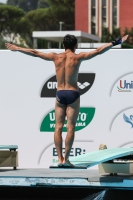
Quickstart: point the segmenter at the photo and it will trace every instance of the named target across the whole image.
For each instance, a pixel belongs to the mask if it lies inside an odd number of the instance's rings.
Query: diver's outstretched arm
[[[111,42],[101,46],[101,47],[98,48],[90,52],[83,52],[78,54],[79,61],[80,59],[81,61],[90,59],[107,51],[112,48],[112,47],[122,43],[127,40],[128,36],[128,35],[123,36],[125,37],[120,37],[115,40],[114,40]]]
[[[40,52],[34,49],[22,48],[18,46],[8,43],[5,43],[5,45],[9,50],[14,51],[18,51],[27,55],[29,55],[35,57],[39,57],[43,59],[53,61],[55,59],[55,55],[57,54],[53,53],[46,53]]]

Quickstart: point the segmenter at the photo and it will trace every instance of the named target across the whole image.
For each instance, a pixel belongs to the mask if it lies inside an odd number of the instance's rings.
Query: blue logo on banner
[[[133,115],[130,115],[130,117],[127,117],[124,113],[123,116],[124,121],[130,124],[131,124],[131,128],[133,128]]]

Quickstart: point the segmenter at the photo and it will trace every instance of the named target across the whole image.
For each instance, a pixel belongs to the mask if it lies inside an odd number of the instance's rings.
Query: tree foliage
[[[7,0],[7,4],[9,5],[16,6],[22,9],[26,12],[30,12],[28,11],[33,10],[37,8],[38,0]]]
[[[14,6],[4,5],[0,5],[0,31],[2,36],[4,36],[9,37],[12,41],[18,32],[19,33],[18,29],[19,23],[19,22],[24,15],[24,11],[23,10],[18,8]]]
[[[37,8],[44,8],[49,7],[49,4],[45,1],[47,0],[38,0]]]
[[[44,31],[55,30],[56,28],[57,20],[53,14],[51,10],[52,9],[46,8],[44,9],[38,9],[34,11],[30,11],[25,17],[25,18],[31,25],[32,30],[40,31]]]
[[[11,5],[16,6],[23,9],[26,12],[33,12],[29,15],[36,14],[34,15],[38,18],[35,20],[35,16],[34,19],[33,21],[32,19],[32,23],[34,23],[34,21],[39,20],[42,21],[43,16],[45,17],[44,22],[46,21],[45,19],[50,20],[46,22],[49,24],[47,26],[49,31],[50,30],[54,30],[52,29],[59,30],[59,21],[63,21],[64,23],[63,27],[61,27],[65,30],[73,30],[74,28],[74,1],[72,0],[7,0],[7,4]],[[49,8],[46,10],[35,10],[38,8]],[[54,21],[53,28],[51,24],[51,29],[50,26],[50,22],[53,21]],[[56,22],[56,28],[55,25],[55,20]],[[33,26],[35,27],[36,25],[34,24]],[[40,13],[40,17],[39,19],[39,15]],[[42,30],[42,25],[41,28]],[[44,15],[43,13],[44,11]],[[36,11],[33,11],[34,10]],[[45,26],[46,28],[46,25]]]
[[[74,2],[69,0],[56,0],[54,1],[46,0],[41,2],[47,3],[46,7],[30,11],[25,15],[24,19],[27,24],[29,24],[28,27],[31,27],[27,29],[25,35],[24,33],[23,36],[24,38],[26,33],[26,35],[32,36],[32,31],[52,31],[59,30],[59,22],[61,21],[65,22],[64,23],[62,27],[63,30],[73,30],[74,28]],[[28,44],[32,42],[32,38],[30,36],[28,42],[29,40]],[[27,39],[26,40],[27,42]]]
[[[22,17],[19,22],[18,25],[17,29],[19,34],[21,37],[26,43],[29,47],[32,47],[33,46],[32,41],[33,43],[32,33],[32,29],[31,25],[28,20],[25,19],[25,17]],[[23,43],[22,46],[24,46]]]
[[[103,27],[102,29],[102,33],[101,42],[105,43],[110,41],[111,39],[111,33],[110,33],[108,28]]]
[[[74,28],[74,1],[72,0],[7,0],[7,4],[9,5],[16,6],[16,9],[21,8],[23,9],[26,14],[20,18],[17,24],[17,30],[21,36],[25,39],[28,45],[31,46],[32,42],[32,32],[35,31],[50,31],[59,30],[59,23],[60,21],[64,22],[63,27],[62,25],[62,30],[73,30]]]
[[[58,26],[57,30],[59,30],[59,21],[63,21],[64,23],[63,27],[61,27],[65,30],[74,30],[74,13],[75,1],[71,0],[46,0],[47,2],[50,6],[51,10],[57,19],[58,23],[57,28]]]

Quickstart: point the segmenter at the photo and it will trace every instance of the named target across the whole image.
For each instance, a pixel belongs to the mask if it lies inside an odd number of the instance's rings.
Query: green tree
[[[74,30],[74,13],[75,1],[71,0],[46,0],[46,1],[50,6],[51,10],[53,14],[57,19],[57,29],[55,30],[59,30],[59,21],[63,21],[64,23],[64,24],[62,28],[65,30]]]
[[[47,0],[38,0],[37,8],[44,8],[49,7],[49,4],[45,1]]]
[[[121,33],[120,28],[117,28],[113,27],[113,30],[111,36],[112,40],[117,38],[121,36]]]
[[[19,30],[19,34],[24,38],[29,46],[32,46],[32,32],[35,31],[50,31],[59,30],[59,22],[62,21],[64,22],[62,29],[65,30],[73,30],[74,28],[74,1],[70,0],[21,0],[7,0],[7,4],[14,5],[20,8],[23,8],[25,12],[27,12],[25,16],[19,20],[17,26],[17,30]],[[37,10],[34,10],[28,11],[31,9],[35,9]],[[44,6],[43,7],[45,8],[39,8],[40,7]],[[36,9],[37,7],[40,9]]]
[[[7,4],[13,6],[17,6],[18,8],[18,0],[7,0]]]
[[[20,36],[20,42],[21,44],[19,45],[24,46],[24,40],[25,42],[29,47],[33,47],[33,43],[32,32],[31,22],[30,24],[29,21],[24,17],[22,17],[19,21],[17,28],[18,32]]]
[[[111,33],[110,33],[108,28],[104,27],[102,29],[102,33],[101,42],[105,43],[110,41],[111,39]]]
[[[9,40],[12,41],[13,41],[16,36],[19,32],[18,31],[18,25],[21,18],[22,17],[24,16],[24,12],[23,10],[18,8],[14,6],[5,5],[1,5],[0,8],[0,30],[1,36],[5,36],[11,39]]]
[[[10,5],[16,6],[22,9],[26,12],[29,12],[31,10],[37,9],[38,0],[7,0],[7,4]]]
[[[32,31],[44,31],[55,30],[56,28],[57,23],[57,19],[56,19],[54,14],[53,14],[51,9],[47,8],[43,8],[45,9],[39,9],[32,11],[28,12],[25,17],[25,18],[30,24]]]
[[[73,30],[74,28],[74,5],[73,1],[67,0],[57,0],[53,1],[47,0],[46,1],[49,5],[50,6],[46,8],[42,8],[28,12],[25,17],[31,24],[32,30],[41,31],[45,31],[59,30],[59,22],[62,21],[64,22],[63,29],[66,30]]]

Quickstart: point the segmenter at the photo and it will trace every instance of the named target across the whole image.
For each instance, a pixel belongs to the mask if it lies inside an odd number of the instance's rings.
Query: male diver
[[[71,148],[73,144],[75,132],[75,126],[79,112],[80,102],[80,97],[79,90],[77,85],[79,68],[82,61],[90,59],[107,51],[116,45],[123,43],[127,39],[128,35],[119,38],[96,49],[92,51],[86,52],[82,52],[78,54],[75,53],[77,45],[77,38],[73,35],[68,34],[63,38],[63,43],[65,50],[63,53],[45,53],[32,49],[22,48],[12,44],[6,43],[7,48],[12,51],[18,51],[25,54],[32,56],[41,58],[48,61],[53,61],[55,66],[56,76],[58,87],[57,86],[56,98],[55,109],[56,123],[55,127],[54,140],[55,146],[57,150],[58,156],[58,166],[68,166],[73,167],[69,160],[69,156]],[[62,150],[62,131],[66,115],[67,117],[67,134],[65,140],[65,152],[63,157]]]

